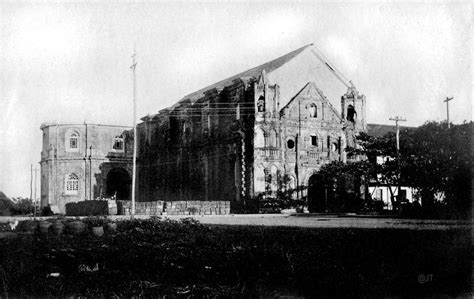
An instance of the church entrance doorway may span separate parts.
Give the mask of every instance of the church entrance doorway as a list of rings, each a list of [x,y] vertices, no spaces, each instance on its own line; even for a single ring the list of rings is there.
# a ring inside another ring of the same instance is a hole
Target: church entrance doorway
[[[308,185],[308,208],[311,213],[319,213],[326,212],[327,208],[328,191],[325,182],[326,181],[323,175],[319,174],[314,174],[309,178]]]
[[[129,174],[125,169],[121,168],[113,168],[108,172],[106,180],[106,194],[109,198],[115,195],[117,200],[130,200],[130,196],[131,194],[130,189],[132,181]]]

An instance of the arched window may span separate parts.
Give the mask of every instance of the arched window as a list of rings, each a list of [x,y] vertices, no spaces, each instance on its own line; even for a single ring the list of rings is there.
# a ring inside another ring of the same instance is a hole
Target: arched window
[[[293,149],[295,147],[295,143],[293,139],[289,139],[287,142],[287,146],[289,149]]]
[[[65,193],[70,195],[79,193],[78,192],[78,184],[79,182],[78,177],[76,174],[72,173],[68,175],[66,179],[65,189]]]
[[[183,127],[183,132],[185,137],[189,137],[191,134],[191,128],[189,123],[188,122],[184,122]]]
[[[317,107],[313,102],[309,107],[309,111],[310,117],[315,118],[317,118]]]
[[[258,112],[265,112],[265,100],[263,96],[260,96],[260,97],[257,102],[257,106]]]
[[[315,135],[311,135],[311,144],[312,146],[316,146],[317,148],[318,144],[318,137]]]
[[[273,128],[270,132],[270,146],[273,147],[277,147],[278,145],[278,140],[276,131]]]
[[[123,151],[124,147],[124,141],[122,136],[115,136],[113,140],[113,149],[117,151]]]
[[[73,151],[77,151],[79,147],[79,134],[76,132],[74,132],[69,135],[67,145],[68,143],[68,149]]]
[[[267,147],[271,146],[270,142],[269,133],[267,131],[263,131],[264,139],[264,143],[266,148]]]
[[[357,118],[357,113],[353,105],[348,105],[347,112],[347,120],[352,121],[350,122],[355,122],[355,118]]]

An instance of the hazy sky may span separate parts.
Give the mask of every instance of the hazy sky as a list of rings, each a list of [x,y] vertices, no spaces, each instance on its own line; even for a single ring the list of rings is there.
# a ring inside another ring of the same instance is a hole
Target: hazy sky
[[[456,123],[471,119],[471,8],[469,2],[407,3],[386,2],[292,3],[195,3],[191,4],[153,3],[49,3],[24,4],[0,0],[0,141],[0,190],[11,196],[29,196],[30,163],[39,168],[42,135],[39,128],[42,122],[86,122],[132,125],[132,77],[130,67],[134,42],[138,53],[137,79],[138,85],[138,117],[153,113],[172,104],[186,94],[247,69],[271,60],[312,42],[367,98],[368,123],[390,123],[389,117],[399,115],[407,118],[406,125],[419,125],[428,120],[442,120],[446,118],[445,96],[454,96],[449,109],[451,120]]]

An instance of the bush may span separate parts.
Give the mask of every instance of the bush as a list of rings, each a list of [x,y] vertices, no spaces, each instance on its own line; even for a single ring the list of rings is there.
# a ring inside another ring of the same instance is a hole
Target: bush
[[[44,216],[51,216],[55,213],[53,213],[50,206],[48,205],[49,206],[44,206],[41,211],[41,215]]]
[[[91,201],[86,201],[67,203],[65,207],[67,216],[91,216],[108,215],[108,202],[100,200],[89,200]]]
[[[12,215],[25,215],[30,214],[34,212],[34,206],[30,199],[20,199],[10,207],[10,211]]]

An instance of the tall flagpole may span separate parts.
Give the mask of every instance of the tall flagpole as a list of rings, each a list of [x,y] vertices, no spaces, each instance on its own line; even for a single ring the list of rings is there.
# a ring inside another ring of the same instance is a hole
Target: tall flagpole
[[[136,161],[137,143],[136,120],[136,71],[135,73],[137,63],[136,60],[136,51],[134,46],[134,54],[130,57],[132,57],[132,63],[131,67],[133,74],[133,138],[134,142],[133,153],[133,161],[132,180],[132,184],[131,205],[131,218],[133,219],[135,215],[135,199],[136,177]]]

